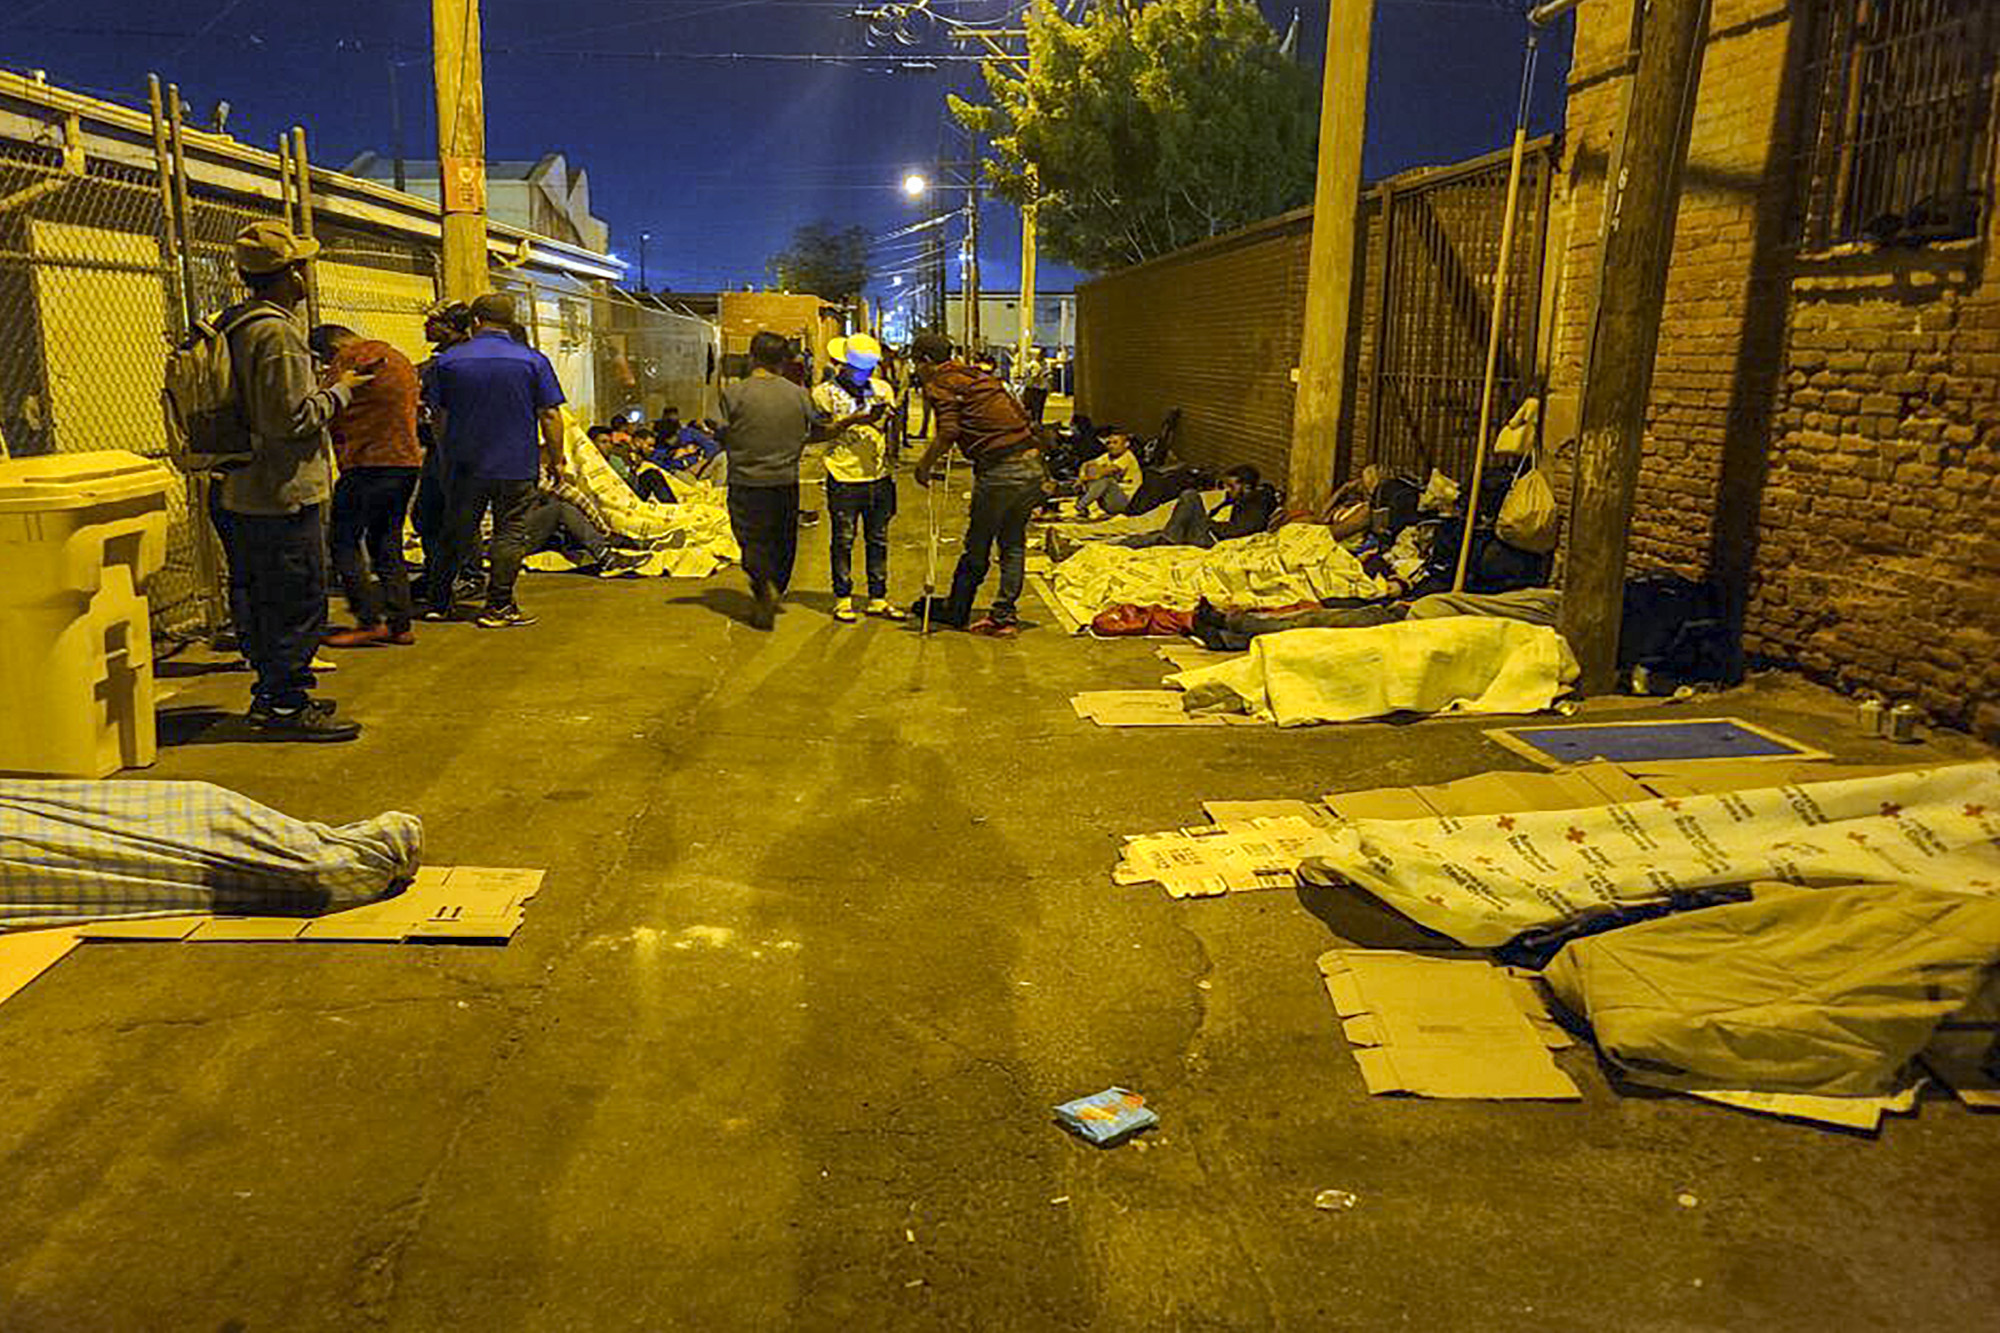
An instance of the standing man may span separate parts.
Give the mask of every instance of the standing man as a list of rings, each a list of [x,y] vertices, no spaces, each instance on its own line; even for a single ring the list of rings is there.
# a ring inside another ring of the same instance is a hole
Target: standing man
[[[418,376],[410,360],[386,342],[365,339],[343,326],[326,324],[314,329],[309,341],[316,358],[337,372],[354,368],[375,376],[332,421],[330,431],[340,474],[334,486],[328,543],[334,568],[356,622],[355,627],[326,634],[322,642],[331,649],[413,644],[414,609],[403,551],[403,532],[423,458],[417,432]]]
[[[889,528],[896,511],[896,488],[890,473],[884,418],[889,410],[888,395],[873,377],[883,358],[880,343],[866,334],[833,340],[827,353],[838,369],[814,390],[813,401],[821,417],[853,423],[832,435],[825,457],[827,505],[831,518],[830,566],[835,618],[848,624],[860,620],[850,570],[856,527],[863,528],[869,598],[867,613],[896,621],[907,617],[888,599]]]
[[[941,334],[924,334],[911,346],[917,376],[937,421],[936,435],[915,467],[915,480],[929,488],[939,460],[954,446],[972,463],[975,475],[968,529],[947,602],[935,616],[946,624],[986,636],[1009,638],[1019,635],[1017,604],[1025,582],[1026,533],[1030,518],[1044,495],[1045,474],[1035,433],[1016,399],[997,376],[954,359],[951,342]],[[1001,581],[989,615],[970,625],[972,605],[989,568],[992,548],[998,542]]]
[[[763,631],[773,628],[780,601],[788,588],[795,562],[800,513],[800,458],[822,420],[809,393],[785,375],[792,354],[786,338],[767,330],[758,332],[750,341],[751,376],[725,384],[720,397],[720,438],[727,457],[727,505],[754,601],[750,624]],[[827,423],[827,432],[838,435],[866,418],[865,413]]]
[[[319,387],[298,312],[307,296],[307,265],[320,249],[316,240],[296,236],[280,222],[261,221],[241,229],[234,241],[235,264],[251,294],[217,321],[227,337],[238,408],[251,440],[251,459],[227,471],[220,508],[229,515],[229,558],[241,563],[249,620],[244,650],[256,675],[249,718],[255,728],[278,739],[324,742],[352,740],[360,734],[360,724],[334,718],[333,704],[312,699],[314,653],[324,628],[326,607],[324,509],[331,496],[329,423],[373,377],[353,368],[338,371],[326,388]]]
[[[1022,403],[1030,425],[1038,429],[1043,425],[1051,384],[1051,366],[1039,347],[1031,347],[1021,369]]]
[[[445,562],[449,516],[445,451],[431,386],[437,356],[471,337],[471,310],[465,302],[453,302],[438,306],[427,315],[424,333],[434,352],[417,370],[423,390],[419,403],[418,433],[423,459],[411,520],[421,544],[424,558],[424,600],[428,604],[437,602],[433,581]]]
[[[477,558],[481,520],[490,508],[493,527],[485,611],[476,617],[481,628],[522,627],[536,622],[515,603],[514,589],[527,547],[527,520],[542,470],[558,485],[562,475],[562,392],[547,357],[514,339],[515,309],[511,295],[489,292],[472,301],[472,337],[437,356],[431,392],[444,415],[443,443],[451,479],[448,493],[450,518],[444,578],[432,580],[432,607],[425,619],[442,621],[457,618],[453,594],[459,570]]]

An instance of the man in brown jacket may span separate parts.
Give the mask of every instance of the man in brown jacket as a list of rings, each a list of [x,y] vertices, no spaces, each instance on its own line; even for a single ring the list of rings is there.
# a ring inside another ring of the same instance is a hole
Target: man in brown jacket
[[[374,376],[333,419],[329,428],[340,473],[333,490],[329,540],[331,560],[357,624],[325,635],[323,642],[330,649],[412,644],[414,611],[408,574],[403,555],[403,532],[423,458],[417,427],[420,386],[413,363],[388,343],[364,338],[341,325],[325,324],[314,329],[309,341],[316,357],[335,372],[360,369]]]
[[[914,340],[911,350],[916,374],[935,413],[937,432],[915,468],[915,480],[928,488],[940,460],[955,446],[973,466],[975,475],[968,529],[949,596],[932,617],[942,623],[990,637],[1011,638],[1019,635],[1017,604],[1025,583],[1026,534],[1031,516],[1044,495],[1045,472],[1041,460],[1038,437],[1022,408],[998,376],[955,359],[951,342],[940,334],[925,334]],[[972,623],[972,605],[988,572],[995,543],[999,547],[1000,581],[989,615]]]

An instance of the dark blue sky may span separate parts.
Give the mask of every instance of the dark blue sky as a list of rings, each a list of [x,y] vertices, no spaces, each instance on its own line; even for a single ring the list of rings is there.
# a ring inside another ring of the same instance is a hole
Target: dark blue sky
[[[846,0],[483,0],[490,156],[523,159],[558,150],[589,170],[596,211],[612,224],[614,251],[635,260],[639,230],[651,231],[650,278],[686,291],[764,280],[766,262],[799,223],[821,217],[887,232],[917,216],[896,190],[905,169],[937,154],[944,92],[974,87],[975,68],[950,64],[933,73],[882,73],[850,66],[687,59],[690,54],[854,53],[864,50]],[[389,62],[399,62],[405,136],[414,158],[433,154],[428,7],[422,0],[364,0],[343,6],[275,0],[16,0],[0,12],[0,66],[47,69],[52,83],[142,103],[145,74],[157,70],[203,111],[220,98],[232,102],[231,131],[261,145],[294,121],[307,125],[316,161],[339,166],[361,150],[390,148]],[[1373,178],[1415,165],[1448,162],[1504,145],[1511,127],[1525,26],[1508,0],[1380,0],[1375,21],[1365,171]],[[1535,107],[1537,130],[1559,128],[1570,31],[1567,19],[1545,40]],[[1018,225],[1010,208],[987,210],[986,285],[998,289],[1017,281]],[[1323,1],[1304,10],[1302,56],[1316,70],[1326,21]],[[937,0],[941,8],[977,22],[1006,16],[1007,0]],[[1293,11],[1280,0],[1260,0],[1280,29]],[[1043,288],[1069,285],[1075,275],[1044,266]]]

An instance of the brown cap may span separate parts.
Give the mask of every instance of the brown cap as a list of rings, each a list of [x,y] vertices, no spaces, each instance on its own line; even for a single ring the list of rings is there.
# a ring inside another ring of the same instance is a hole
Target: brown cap
[[[242,273],[253,276],[274,273],[292,264],[312,258],[320,252],[318,240],[296,236],[283,223],[267,220],[250,224],[239,231],[234,242],[234,253],[237,266]]]
[[[514,297],[510,294],[502,292],[488,292],[477,297],[469,304],[474,319],[480,322],[502,325],[513,325],[516,321],[516,307]]]

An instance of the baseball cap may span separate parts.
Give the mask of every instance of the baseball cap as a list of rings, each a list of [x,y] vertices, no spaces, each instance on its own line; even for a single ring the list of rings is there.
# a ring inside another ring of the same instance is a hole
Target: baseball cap
[[[858,370],[871,370],[882,360],[882,350],[878,341],[868,334],[856,334],[850,337],[833,339],[829,344],[828,350],[830,359],[846,363]]]
[[[318,240],[297,236],[281,222],[266,220],[249,224],[239,231],[234,240],[234,256],[239,271],[250,276],[274,273],[295,263],[313,258],[321,249]]]

